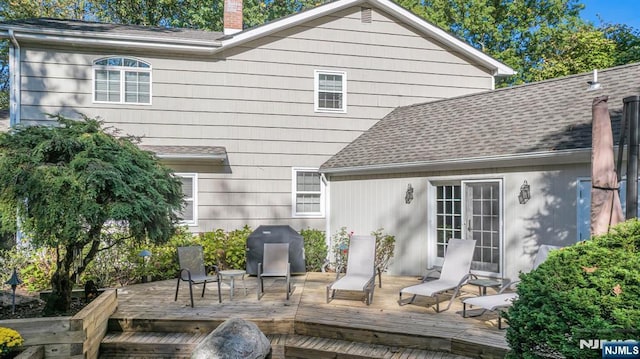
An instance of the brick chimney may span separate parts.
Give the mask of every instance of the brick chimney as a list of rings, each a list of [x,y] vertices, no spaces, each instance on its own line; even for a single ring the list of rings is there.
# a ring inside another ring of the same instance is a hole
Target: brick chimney
[[[224,15],[223,19],[224,35],[230,35],[242,31],[243,27],[243,4],[242,0],[224,0]]]

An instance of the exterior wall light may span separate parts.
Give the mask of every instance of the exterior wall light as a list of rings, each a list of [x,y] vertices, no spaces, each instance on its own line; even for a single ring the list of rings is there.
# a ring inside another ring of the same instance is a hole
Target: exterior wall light
[[[406,204],[410,204],[413,199],[413,192],[414,190],[411,184],[408,184],[405,196],[405,202]]]
[[[530,198],[530,187],[527,182],[526,179],[522,185],[521,184],[520,191],[518,196],[519,204],[523,204],[527,203]]]

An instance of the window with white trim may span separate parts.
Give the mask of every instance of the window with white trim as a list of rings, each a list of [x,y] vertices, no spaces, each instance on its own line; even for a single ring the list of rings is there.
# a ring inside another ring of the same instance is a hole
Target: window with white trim
[[[146,62],[132,58],[126,57],[109,57],[100,59],[94,61],[93,66],[93,98],[94,102],[101,103],[105,102],[110,103],[151,104],[151,65]]]
[[[324,185],[321,179],[320,173],[316,169],[306,168],[294,168],[292,172],[293,176],[292,194],[293,212],[293,217],[324,217]]]
[[[179,215],[183,224],[192,225],[197,225],[197,192],[198,194],[197,185],[197,173],[175,173],[176,176],[181,179],[185,205]]]
[[[346,72],[341,72],[331,71],[315,70],[314,75],[315,89],[314,93],[315,99],[315,111],[320,112],[346,112],[347,108],[347,93]]]

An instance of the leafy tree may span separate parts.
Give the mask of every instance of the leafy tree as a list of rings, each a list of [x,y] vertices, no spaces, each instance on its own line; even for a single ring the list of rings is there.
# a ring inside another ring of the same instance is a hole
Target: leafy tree
[[[103,249],[101,242],[112,246],[127,240],[141,241],[147,238],[152,241],[164,241],[172,235],[177,221],[176,213],[182,206],[182,193],[180,180],[172,176],[170,170],[159,163],[153,155],[138,148],[132,137],[117,137],[115,132],[103,128],[99,120],[87,118],[77,121],[54,115],[58,126],[36,126],[18,127],[11,133],[0,134],[0,212],[3,218],[9,218],[15,223],[17,215],[20,219],[21,229],[35,246],[55,249],[57,262],[51,281],[53,295],[47,303],[48,311],[69,310],[72,286],[99,252]],[[126,233],[126,236],[110,236],[110,233]]]
[[[584,26],[577,31],[564,32],[557,34],[559,36],[550,40],[549,47],[554,50],[546,54],[541,65],[537,68],[531,69],[531,79],[536,81],[590,71],[594,69],[603,69],[608,68],[614,65],[616,61],[616,44],[613,40],[606,38],[604,33],[590,26]]]
[[[622,24],[604,24],[601,28],[606,38],[611,40],[616,44],[616,49],[614,59],[614,66],[632,63],[640,61],[640,30],[634,28],[630,26]]]
[[[579,11],[585,6],[574,0],[423,0],[399,0],[400,4],[435,24],[456,35],[476,48],[494,57],[515,69],[519,73],[506,81],[510,83],[518,83],[530,81],[530,69],[539,67],[541,59],[554,50],[549,45],[549,40],[555,37],[558,32],[573,31],[580,25]]]

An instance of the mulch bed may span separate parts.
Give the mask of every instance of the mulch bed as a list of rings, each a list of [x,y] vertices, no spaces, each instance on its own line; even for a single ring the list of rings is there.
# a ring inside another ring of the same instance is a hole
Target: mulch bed
[[[15,306],[15,311],[13,310],[12,299],[12,290],[2,290],[0,293],[0,320],[9,319],[17,319],[30,318],[45,317],[43,311],[45,306],[45,302],[39,298],[37,293],[30,293],[16,289]],[[56,316],[72,316],[79,312],[87,304],[82,301],[73,301],[69,312],[57,314]]]

